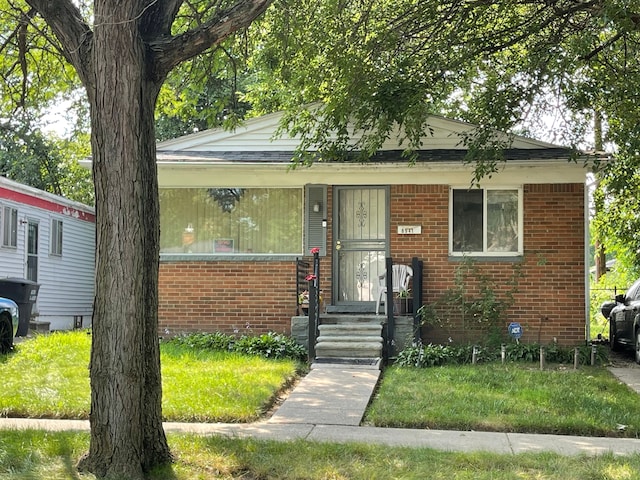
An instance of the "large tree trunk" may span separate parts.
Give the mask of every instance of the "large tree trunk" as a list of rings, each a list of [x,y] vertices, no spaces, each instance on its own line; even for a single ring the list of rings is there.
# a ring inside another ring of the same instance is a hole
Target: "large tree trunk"
[[[146,78],[149,70],[145,64],[145,50],[135,22],[136,12],[126,9],[126,1],[105,11],[98,6],[115,2],[96,2],[96,22],[94,44],[92,50],[95,88],[88,91],[91,107],[93,166],[96,196],[97,231],[96,242],[96,293],[94,309],[90,376],[91,380],[91,449],[78,466],[101,477],[140,478],[153,467],[170,461],[170,453],[162,426],[160,368],[157,308],[158,304],[159,216],[154,125],[154,106],[160,86],[159,80]]]
[[[212,2],[213,14],[207,21],[177,36],[171,36],[171,28],[183,0],[147,1],[95,0],[92,30],[73,0],[25,0],[44,17],[60,42],[65,58],[74,65],[87,90],[91,111],[93,166],[96,196],[97,229],[96,242],[96,282],[90,374],[91,380],[91,440],[89,453],[81,460],[79,468],[103,477],[139,479],[155,466],[169,462],[171,457],[162,425],[159,344],[157,329],[159,242],[159,216],[154,125],[154,107],[162,82],[172,68],[218,44],[234,32],[248,26],[273,0],[236,0],[223,9],[220,3]]]

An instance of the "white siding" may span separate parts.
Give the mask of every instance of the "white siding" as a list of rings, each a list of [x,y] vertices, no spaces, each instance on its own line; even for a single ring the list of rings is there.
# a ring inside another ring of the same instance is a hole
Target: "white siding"
[[[95,224],[52,213],[46,221],[40,225],[40,246],[38,282],[40,286],[37,304],[40,320],[50,321],[52,329],[72,328],[74,315],[84,315],[85,325],[91,317],[94,292],[95,252]],[[50,238],[51,218],[61,219],[63,223],[63,254],[59,256],[50,254]]]
[[[39,233],[38,244],[38,275],[37,282],[40,286],[36,304],[31,314],[37,314],[39,320],[51,322],[51,330],[73,328],[74,315],[84,315],[84,326],[90,325],[94,293],[95,251],[95,222],[77,218],[78,204],[67,201],[59,196],[59,205],[70,208],[60,212],[23,203],[0,196],[0,205],[18,208],[18,245],[16,249],[0,247],[0,278],[12,277],[26,278],[26,255],[27,221],[37,221]],[[63,248],[61,256],[50,254],[50,232],[52,219],[63,220]],[[14,183],[1,179],[0,187],[12,187]],[[89,207],[84,206],[80,213],[93,215],[93,210]],[[17,192],[32,194],[27,188],[16,187]],[[46,194],[46,198],[50,203],[53,199],[51,195]],[[42,196],[38,195],[32,198],[45,198],[44,191]]]

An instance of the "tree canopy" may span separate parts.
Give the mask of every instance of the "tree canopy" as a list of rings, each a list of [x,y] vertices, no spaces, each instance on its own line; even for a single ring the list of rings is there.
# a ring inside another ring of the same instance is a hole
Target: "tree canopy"
[[[91,142],[98,225],[94,338],[91,366],[92,392],[92,442],[83,466],[101,476],[124,475],[135,479],[170,457],[161,424],[161,397],[157,326],[159,234],[157,173],[155,166],[155,139],[225,123],[233,126],[241,116],[286,110],[284,128],[302,137],[300,162],[357,153],[365,160],[400,125],[408,155],[420,146],[420,136],[429,129],[429,115],[444,115],[478,124],[476,131],[464,139],[479,180],[498,171],[506,142],[494,143],[494,130],[527,134],[585,148],[596,117],[603,119],[605,144],[612,145],[614,160],[600,164],[599,228],[609,246],[619,248],[640,266],[640,218],[638,214],[638,165],[640,143],[638,118],[640,5],[626,0],[443,0],[276,0],[261,20],[255,21],[273,0],[130,1],[96,0],[88,4],[64,0],[1,0],[0,74],[3,81],[0,114],[4,124],[18,110],[30,109],[37,118],[67,91],[70,99],[81,85],[86,91],[91,122]],[[356,147],[349,144],[350,125],[367,133]],[[301,154],[312,145],[320,154],[312,157]],[[39,141],[27,128],[25,136],[36,147]],[[20,147],[22,141],[5,140],[5,144]],[[152,123],[157,112],[159,129]]]
[[[316,144],[330,156],[351,148],[369,156],[398,124],[404,127],[406,152],[419,148],[419,136],[428,129],[428,115],[443,115],[479,125],[475,132],[463,140],[469,148],[468,161],[475,164],[477,180],[496,172],[502,159],[501,150],[508,145],[491,143],[495,130],[527,135],[586,150],[594,150],[594,118],[602,118],[603,140],[613,160],[596,164],[600,180],[597,229],[606,246],[631,259],[630,263],[640,267],[640,218],[635,213],[638,209],[639,117],[640,71],[639,67],[640,5],[622,0],[481,1],[379,0],[312,0],[304,3],[282,0],[269,10],[255,30],[259,38],[250,63],[256,72],[257,83],[247,95],[257,113],[286,109],[286,127],[303,137],[303,149]],[[368,132],[358,146],[348,147],[348,124]],[[334,143],[328,133],[337,132],[342,136]]]
[[[3,86],[0,97],[0,174],[25,184],[84,203],[93,204],[93,190],[90,173],[78,166],[77,160],[87,156],[89,152],[88,135],[76,130],[70,138],[64,139],[42,130],[47,126],[45,118],[47,113],[63,102],[70,105],[79,88],[79,81],[72,67],[64,61],[55,43],[51,43],[51,33],[42,19],[38,17],[35,10],[1,0],[0,5],[0,75]]]

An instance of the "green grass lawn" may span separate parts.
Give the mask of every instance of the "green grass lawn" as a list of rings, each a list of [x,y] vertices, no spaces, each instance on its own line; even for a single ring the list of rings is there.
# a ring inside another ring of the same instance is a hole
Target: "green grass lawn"
[[[453,453],[421,448],[382,447],[374,445],[352,444],[343,445],[300,441],[290,442],[273,442],[233,439],[211,436],[179,435],[169,434],[168,440],[176,460],[173,465],[156,472],[150,477],[155,480],[233,479],[328,480],[424,479],[449,480],[581,480],[588,479],[633,480],[640,479],[640,454],[620,457],[609,455],[590,457],[577,456],[567,457],[549,453],[510,455],[483,453]],[[40,479],[45,480],[93,480],[95,476],[78,474],[74,467],[79,457],[88,450],[89,433],[49,433],[38,431],[11,431],[0,434],[0,478],[7,480]]]
[[[602,367],[541,371],[533,364],[489,365],[420,368],[386,368],[382,382],[366,417],[367,423],[383,426],[543,432],[599,435],[638,436],[640,415],[638,395],[619,383]],[[640,454],[626,456],[565,457],[549,453],[512,455],[443,452],[422,448],[398,448],[356,444],[341,445],[309,442],[268,442],[204,436],[169,434],[169,441],[176,463],[154,474],[153,479],[319,479],[532,479],[576,480],[589,479],[640,479]],[[296,375],[296,362],[205,351],[165,343],[161,346],[165,416],[170,420],[253,421],[270,405],[274,395]],[[0,356],[0,414],[39,417],[86,418],[89,406],[88,362],[90,338],[86,333],[72,332],[38,337],[20,344],[13,354]],[[94,479],[92,475],[79,475],[74,468],[80,456],[88,450],[88,432],[3,431],[0,435],[0,479]],[[618,424],[627,426],[623,433],[618,430]]]
[[[260,357],[221,352],[190,349],[186,347],[162,343],[161,348],[161,360],[163,380],[163,414],[168,421],[249,422],[258,419],[271,405],[278,392],[297,376],[298,365],[293,360],[268,360]],[[88,367],[91,337],[84,332],[66,332],[37,337],[20,343],[12,354],[0,356],[0,376],[3,380],[0,392],[0,416],[87,419],[90,406],[90,393]]]
[[[420,369],[392,367],[385,370],[383,380],[366,416],[365,423],[385,427],[400,427],[564,434],[596,436],[614,436],[637,437],[640,433],[640,403],[637,393],[617,381],[604,367],[583,367],[578,370],[568,369],[557,369],[541,371],[531,364],[486,364],[473,366],[448,366]]]

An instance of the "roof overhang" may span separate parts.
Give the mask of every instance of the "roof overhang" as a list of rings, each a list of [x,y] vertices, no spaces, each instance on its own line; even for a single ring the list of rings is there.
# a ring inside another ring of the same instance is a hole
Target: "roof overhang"
[[[246,154],[215,152],[195,154],[191,152],[159,152],[157,161],[160,187],[297,187],[309,184],[352,185],[433,184],[470,185],[473,179],[474,164],[463,164],[464,151],[457,157],[440,153],[440,159],[421,160],[411,163],[398,155],[395,160],[378,161],[377,157],[366,163],[338,162],[317,162],[309,166],[293,167],[289,160],[294,156],[292,152],[257,157],[253,160]],[[583,183],[590,168],[584,159],[572,160],[566,150],[561,157],[556,151],[554,156],[543,150],[530,150],[514,156],[499,164],[499,172],[482,180],[483,185],[529,184],[546,183]]]

